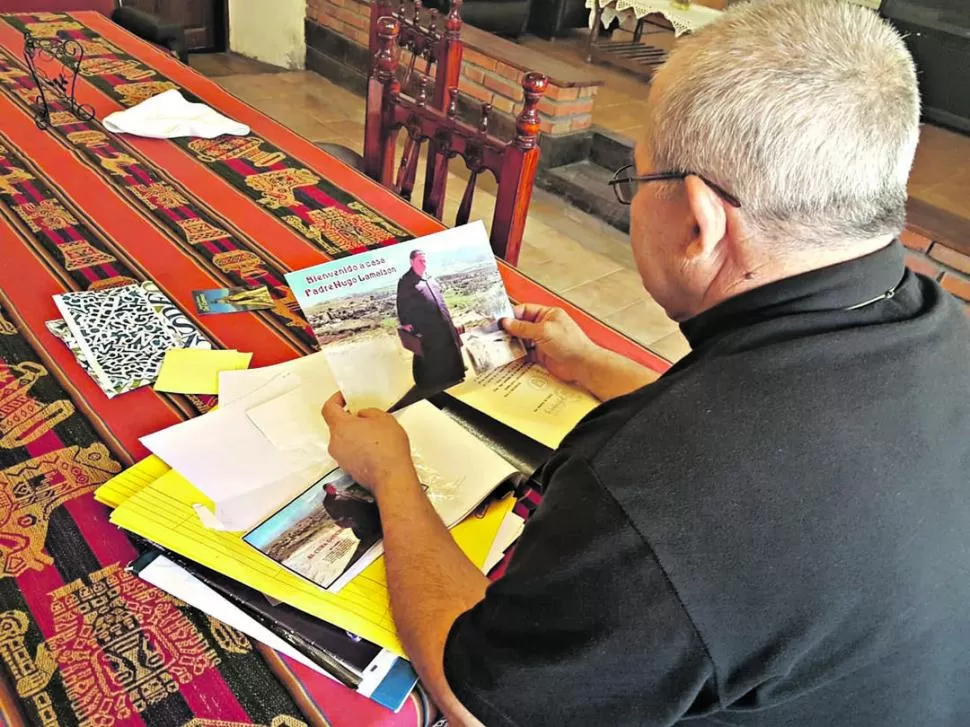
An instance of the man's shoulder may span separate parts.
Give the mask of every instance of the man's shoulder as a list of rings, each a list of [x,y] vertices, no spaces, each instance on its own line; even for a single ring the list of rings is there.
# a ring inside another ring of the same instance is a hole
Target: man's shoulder
[[[645,387],[603,403],[586,416],[564,439],[560,448],[588,462],[595,471],[609,466],[612,462],[611,451],[619,442],[634,440],[643,443],[646,438],[653,439],[663,432],[656,428],[660,421],[690,415],[699,396],[695,393],[698,387],[698,372],[694,371],[672,372]],[[650,455],[653,450],[644,447],[643,455]]]

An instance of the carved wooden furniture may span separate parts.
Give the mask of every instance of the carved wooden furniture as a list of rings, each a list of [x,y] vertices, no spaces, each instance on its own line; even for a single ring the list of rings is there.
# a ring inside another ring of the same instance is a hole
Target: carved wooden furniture
[[[168,22],[153,13],[134,7],[125,6],[118,0],[0,0],[0,12],[61,12],[91,10],[98,12],[143,39],[165,48],[173,53],[184,63],[188,62],[186,41],[184,29],[177,23]]]
[[[402,0],[374,0],[371,4],[369,47],[370,59],[376,59],[379,49],[378,22],[383,16],[397,19],[400,28],[396,41],[400,50],[409,54],[406,62],[396,70],[397,78],[406,91],[413,90],[417,72],[434,77],[432,105],[445,112],[448,104],[448,89],[459,85],[463,50],[461,39],[462,20],[461,16],[462,0],[454,0],[447,16],[443,18],[433,9],[426,11],[420,0],[409,3]],[[349,147],[331,143],[319,143],[320,148],[349,165],[365,172],[364,157]]]
[[[399,48],[408,53],[409,58],[404,66],[398,68],[398,79],[406,92],[412,89],[416,71],[435,78],[432,105],[444,112],[448,107],[448,89],[458,86],[461,70],[463,47],[461,40],[462,20],[462,0],[454,0],[447,15],[442,18],[436,9],[425,10],[421,0],[408,3],[397,0],[374,0],[371,7],[369,52],[373,63],[381,49],[378,33],[379,20],[385,16],[398,20],[399,30],[396,41]],[[426,14],[426,24],[421,17]]]
[[[400,28],[399,19],[392,17],[381,17],[376,25],[379,47],[369,78],[365,135],[365,172],[409,201],[415,186],[417,165],[422,148],[427,148],[428,163],[423,192],[422,209],[442,219],[449,163],[455,156],[463,159],[470,173],[455,221],[459,225],[467,222],[470,215],[476,183],[480,175],[491,171],[498,184],[491,236],[493,252],[513,264],[517,261],[540,154],[538,146],[539,122],[537,107],[547,85],[547,77],[537,73],[527,73],[522,83],[525,99],[524,106],[516,121],[516,134],[512,141],[504,142],[487,133],[491,106],[485,104],[478,129],[457,119],[458,88],[448,88],[448,107],[443,111],[429,102],[430,77],[418,73],[418,92],[413,99],[403,93],[397,75],[398,65],[396,43]],[[395,171],[395,153],[398,134],[403,129],[407,135],[400,163]]]

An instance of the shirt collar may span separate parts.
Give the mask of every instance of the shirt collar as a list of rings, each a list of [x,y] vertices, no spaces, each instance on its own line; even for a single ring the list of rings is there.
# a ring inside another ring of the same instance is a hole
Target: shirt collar
[[[862,257],[767,284],[731,298],[680,324],[681,329],[694,349],[716,335],[769,319],[785,315],[847,309],[868,302],[874,303],[898,286],[905,273],[904,252],[899,242],[895,240],[888,245]]]

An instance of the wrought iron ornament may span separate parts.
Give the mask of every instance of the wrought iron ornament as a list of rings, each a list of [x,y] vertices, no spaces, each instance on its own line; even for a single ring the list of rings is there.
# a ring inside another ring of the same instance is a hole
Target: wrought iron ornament
[[[63,101],[73,115],[83,121],[93,120],[95,112],[92,105],[79,103],[75,96],[76,84],[84,53],[83,47],[74,39],[46,38],[36,38],[29,30],[24,32],[25,44],[24,57],[38,92],[34,112],[35,124],[43,131],[50,126],[51,110],[49,100],[55,97]],[[57,64],[53,75],[42,66],[48,63]]]

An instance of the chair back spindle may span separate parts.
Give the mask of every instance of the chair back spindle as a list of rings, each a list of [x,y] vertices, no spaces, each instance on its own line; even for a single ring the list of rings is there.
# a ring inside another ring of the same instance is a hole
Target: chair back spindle
[[[483,104],[477,138],[466,146],[465,162],[470,174],[456,217],[456,225],[468,224],[470,217],[474,194],[478,178],[483,169],[483,147],[487,141],[490,116],[493,108],[491,104]]]
[[[455,155],[451,148],[451,133],[447,127],[439,130],[430,141],[428,152],[428,167],[430,176],[425,179],[423,210],[442,220],[444,210],[445,196],[449,162]],[[447,119],[452,122],[457,120],[457,104],[460,91],[456,88],[450,88],[449,93],[449,102],[447,110]]]
[[[416,114],[410,117],[405,127],[408,135],[394,189],[405,199],[410,201],[416,177],[417,165],[421,149],[427,138],[424,134]],[[417,109],[425,109],[427,105],[427,91],[432,79],[420,73],[418,79],[419,89],[416,99]]]

